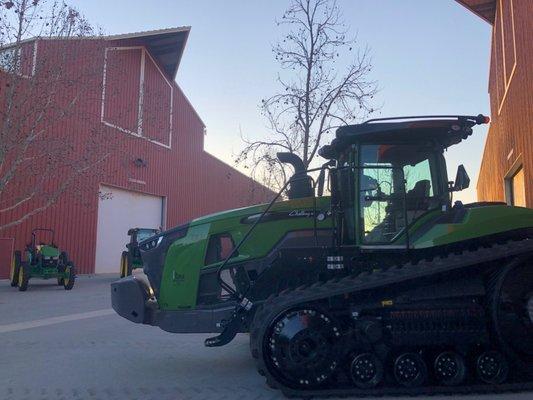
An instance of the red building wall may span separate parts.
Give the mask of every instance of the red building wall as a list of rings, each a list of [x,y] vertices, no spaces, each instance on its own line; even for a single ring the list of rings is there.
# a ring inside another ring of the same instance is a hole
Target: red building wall
[[[262,202],[272,196],[271,192],[203,150],[204,124],[177,84],[168,77],[164,77],[146,49],[117,50],[113,47],[142,46],[138,41],[85,40],[38,40],[37,60],[56,60],[64,65],[65,76],[83,76],[88,89],[85,96],[66,117],[51,122],[47,129],[53,137],[62,137],[73,142],[73,160],[92,148],[105,149],[106,158],[98,166],[79,177],[69,191],[54,205],[14,227],[0,231],[0,238],[14,239],[14,248],[22,249],[29,240],[31,230],[36,227],[48,227],[56,230],[56,243],[67,251],[76,264],[80,273],[94,273],[98,206],[98,190],[101,184],[166,197],[166,226],[171,227],[207,213]],[[28,204],[12,212],[0,213],[0,226],[30,211],[35,204]],[[68,171],[59,169],[49,183],[52,188],[64,179]],[[0,267],[0,279],[7,276],[10,266],[3,261]],[[78,88],[66,86],[60,91],[67,99],[69,91],[75,92]],[[142,84],[144,88],[141,101],[137,95]],[[144,166],[135,166],[135,159],[142,159]],[[144,68],[144,82],[138,78]],[[1,196],[8,196],[9,192],[2,192]],[[36,76],[40,73],[38,61]],[[139,112],[143,119],[139,125]],[[30,175],[21,179],[32,179]],[[99,142],[93,145],[90,140]]]
[[[478,199],[485,201],[509,201],[505,183],[517,168],[523,168],[526,206],[533,207],[533,39],[533,2],[529,0],[494,0],[495,10],[492,38],[489,85],[491,112],[491,122],[485,146],[477,187]]]

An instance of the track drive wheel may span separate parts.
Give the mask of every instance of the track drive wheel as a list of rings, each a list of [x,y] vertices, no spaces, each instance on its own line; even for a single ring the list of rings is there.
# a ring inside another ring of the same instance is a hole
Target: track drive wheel
[[[25,263],[21,263],[19,270],[18,279],[18,285],[19,291],[26,291],[28,287],[30,276],[30,267],[29,265]]]
[[[252,354],[257,361],[259,374],[266,375],[269,386],[275,387],[277,381],[294,388],[316,388],[321,386],[331,379],[340,363],[340,328],[336,321],[325,312],[314,306],[300,306],[277,312],[256,312],[252,326],[250,339]]]
[[[489,293],[489,304],[494,330],[503,354],[508,358],[510,362],[517,365],[519,371],[523,371],[533,377],[533,262],[531,258],[524,260],[514,260],[493,277]]]
[[[65,290],[71,290],[73,287],[75,282],[76,276],[76,270],[72,262],[68,262],[65,271],[67,275],[68,276],[64,278],[64,283],[63,285]]]
[[[19,272],[22,261],[21,260],[21,252],[19,251],[15,251],[12,260],[10,271],[10,285],[15,288],[18,284]]]

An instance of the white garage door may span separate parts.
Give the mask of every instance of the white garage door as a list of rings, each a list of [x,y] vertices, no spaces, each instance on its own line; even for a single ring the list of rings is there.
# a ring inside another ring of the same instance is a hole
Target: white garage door
[[[106,186],[100,186],[101,193],[109,194],[106,199],[99,199],[96,253],[96,264],[95,269],[96,273],[119,272],[120,255],[125,248],[125,244],[129,241],[128,230],[135,227],[150,228],[159,228],[163,225],[164,198]]]

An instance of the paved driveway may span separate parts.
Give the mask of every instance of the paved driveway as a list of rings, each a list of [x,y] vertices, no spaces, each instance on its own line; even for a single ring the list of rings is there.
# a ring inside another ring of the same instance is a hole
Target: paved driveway
[[[281,398],[280,394],[266,387],[262,378],[255,372],[248,348],[248,337],[242,334],[226,347],[210,349],[203,347],[204,334],[174,335],[154,327],[137,325],[119,317],[110,310],[109,285],[117,276],[84,276],[79,278],[74,289],[68,292],[49,281],[31,281],[27,292],[20,292],[10,287],[7,281],[0,281],[0,399],[10,400],[21,399],[137,399],[141,400],[190,399],[270,399]],[[466,396],[465,399],[532,399],[532,393],[492,396]]]

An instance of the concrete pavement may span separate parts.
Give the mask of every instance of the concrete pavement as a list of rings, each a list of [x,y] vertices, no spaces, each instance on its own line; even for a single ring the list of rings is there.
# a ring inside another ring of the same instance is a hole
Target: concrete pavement
[[[204,335],[174,335],[153,327],[133,324],[110,311],[109,285],[117,276],[80,276],[73,290],[68,292],[49,281],[31,280],[28,292],[19,292],[6,281],[0,281],[0,399],[10,400],[29,399],[137,399],[141,400],[192,399],[272,399],[283,398],[279,393],[266,387],[262,377],[256,373],[249,352],[247,335],[240,335],[226,347],[210,349],[203,346]],[[463,396],[468,400],[481,399],[524,400],[533,398],[532,392],[489,396]],[[431,397],[436,400],[450,397]]]

